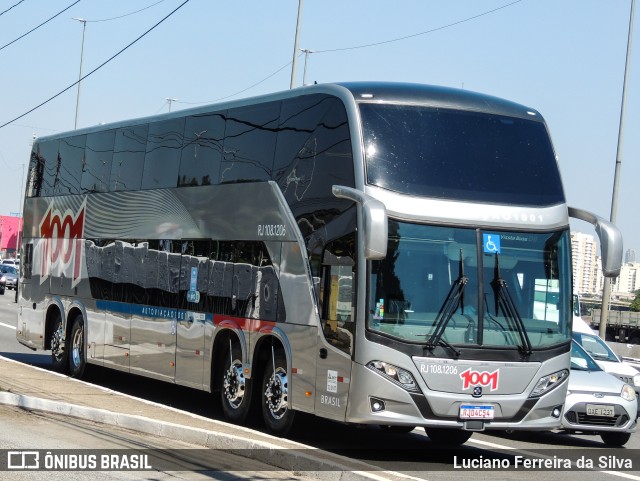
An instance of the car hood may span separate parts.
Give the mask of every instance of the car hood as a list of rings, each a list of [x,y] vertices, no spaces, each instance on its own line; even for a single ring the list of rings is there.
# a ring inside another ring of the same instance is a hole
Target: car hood
[[[633,377],[638,374],[638,370],[629,365],[624,362],[619,362],[603,361],[595,359],[597,364],[608,373],[624,375]]]
[[[568,390],[574,392],[580,391],[585,392],[595,392],[619,394],[624,384],[621,380],[603,371],[583,371],[572,369],[570,373]]]

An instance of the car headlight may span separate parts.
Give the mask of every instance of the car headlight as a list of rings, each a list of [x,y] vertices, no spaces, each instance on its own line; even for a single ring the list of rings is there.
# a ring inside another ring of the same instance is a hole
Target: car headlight
[[[563,370],[541,377],[530,394],[529,398],[537,397],[541,396],[559,385],[569,376],[569,372],[567,369],[563,369]]]
[[[624,385],[620,394],[620,396],[624,399],[628,401],[633,401],[636,397],[636,393],[632,386],[628,384],[624,384]]]
[[[6,276],[2,275],[0,278],[0,282],[5,283],[6,283]]]
[[[636,374],[633,378],[633,382],[634,386],[639,387],[640,385],[640,373],[638,374]]]
[[[408,371],[385,362],[379,361],[371,361],[366,366],[370,369],[380,374],[384,377],[408,391],[413,392],[419,392],[417,384],[412,374]]]

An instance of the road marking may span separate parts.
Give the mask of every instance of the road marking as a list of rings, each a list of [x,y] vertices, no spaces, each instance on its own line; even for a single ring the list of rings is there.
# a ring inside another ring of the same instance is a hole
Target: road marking
[[[11,325],[0,322],[0,326],[1,326],[13,329],[14,330],[16,330],[16,327]]]

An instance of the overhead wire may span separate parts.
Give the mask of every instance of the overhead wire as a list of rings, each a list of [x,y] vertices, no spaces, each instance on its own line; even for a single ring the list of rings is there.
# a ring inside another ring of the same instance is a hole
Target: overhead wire
[[[432,33],[465,23],[490,14],[505,8],[507,8],[523,1],[524,0],[515,0],[515,1],[470,17],[451,23],[425,31],[405,36],[387,40],[363,45],[339,48],[320,50],[314,50],[313,53],[324,53],[353,50],[377,46],[396,42]]]
[[[17,6],[24,2],[26,0],[20,0],[15,4],[1,12],[0,11],[0,16],[1,16]]]
[[[313,53],[326,53],[359,49],[373,47],[381,45],[400,41],[432,33],[464,23],[490,14],[505,8],[507,8],[523,1],[524,0],[516,0],[509,3],[481,13],[452,23],[421,32],[401,37],[363,45],[331,49],[319,50],[313,50]],[[179,101],[177,103],[194,105],[208,103],[212,103],[238,95],[247,91],[264,82],[274,76],[282,70],[292,64],[291,61],[258,82],[244,89],[229,95],[208,101],[193,102]],[[299,56],[304,55],[301,52]]]
[[[110,18],[94,20],[87,20],[86,19],[87,23],[92,23],[105,22],[119,19],[127,17],[143,11],[153,7],[165,1],[166,0],[160,0],[148,6],[138,10],[129,13],[114,17]]]
[[[186,0],[137,38],[107,60],[73,83],[41,103],[11,120],[0,125],[0,129],[22,118],[50,102],[75,86],[83,80],[87,78],[110,62],[140,40],[170,17],[191,0]]]
[[[13,44],[25,37],[46,24],[60,15],[81,1],[82,0],[76,0],[76,1],[59,12],[45,21],[40,24],[19,37],[8,43],[0,47],[0,51]]]

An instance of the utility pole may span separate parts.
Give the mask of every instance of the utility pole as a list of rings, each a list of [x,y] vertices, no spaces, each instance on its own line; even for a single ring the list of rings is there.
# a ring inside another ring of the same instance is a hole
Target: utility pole
[[[314,53],[314,51],[307,49],[301,49],[301,51],[305,53],[304,69],[303,80],[303,86],[306,85],[306,77],[307,69],[308,57],[310,53]]]
[[[297,59],[299,47],[299,39],[301,24],[302,16],[303,0],[299,0],[297,20],[295,37],[293,53],[292,68],[290,85],[290,89],[293,89],[295,85],[295,81],[297,64]]]
[[[179,99],[171,98],[165,98],[169,105],[169,112],[171,112],[171,110],[172,102],[176,101]]]
[[[635,0],[631,0],[630,15],[624,75],[620,117],[618,139],[612,198],[610,221],[615,224],[617,216],[617,203],[619,179],[622,161],[622,148],[624,133],[624,122],[626,103],[626,88],[628,81],[631,51]],[[611,283],[609,279],[605,278],[602,298],[601,317],[599,327],[599,335],[602,339],[606,339],[606,329],[607,325],[611,291]]]
[[[74,129],[77,129],[79,108],[80,96],[81,84],[83,64],[83,53],[84,49],[85,37],[86,26],[87,20],[82,18],[72,18],[72,19],[83,23],[83,30],[82,39],[80,60],[79,77],[77,88],[77,97],[75,117]]]

